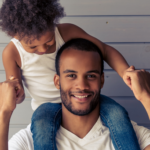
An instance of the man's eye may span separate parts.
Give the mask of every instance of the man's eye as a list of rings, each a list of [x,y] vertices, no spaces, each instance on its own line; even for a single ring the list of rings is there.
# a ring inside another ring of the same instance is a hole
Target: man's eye
[[[67,76],[67,77],[74,78],[77,76],[74,74],[70,74],[68,75]]]
[[[88,75],[87,78],[95,78],[97,76],[93,75]]]

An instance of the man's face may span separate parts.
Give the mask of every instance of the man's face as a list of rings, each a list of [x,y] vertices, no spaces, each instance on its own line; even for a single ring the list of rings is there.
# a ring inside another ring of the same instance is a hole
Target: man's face
[[[99,104],[100,90],[102,88],[104,80],[104,75],[101,75],[101,70],[100,57],[98,53],[96,52],[89,52],[77,50],[74,50],[70,48],[70,49],[65,50],[62,54],[60,58],[60,76],[56,75],[55,76],[54,80],[56,87],[60,89],[61,95],[62,104],[64,105],[67,110],[76,115],[77,115],[81,116],[86,115],[93,111],[98,104]]]

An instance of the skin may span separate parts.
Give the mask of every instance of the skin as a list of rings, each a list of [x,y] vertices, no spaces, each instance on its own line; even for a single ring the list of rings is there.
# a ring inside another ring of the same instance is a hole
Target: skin
[[[17,102],[16,99],[17,98],[16,95],[16,88],[19,89],[21,89],[21,87],[18,79],[13,79],[15,80],[8,80],[2,83],[0,83],[0,127],[1,125],[0,132],[0,150],[8,150],[8,139],[9,125],[10,119],[13,112],[16,107]]]
[[[79,110],[84,110],[89,108],[89,103],[93,100],[94,94],[102,88],[104,81],[104,75],[99,73],[101,71],[99,61],[100,58],[95,59],[95,57],[99,57],[93,52],[87,52],[81,51],[79,55],[76,52],[78,51],[72,51],[73,53],[71,53],[66,50],[66,54],[64,51],[61,57],[60,76],[55,75],[54,82],[57,88],[60,89],[60,86],[67,93],[70,91],[84,91],[81,93],[77,93],[76,99],[73,95],[67,95],[67,101],[72,102],[74,109]],[[21,87],[18,79],[14,79],[12,80],[8,80],[0,84],[0,150],[8,150],[8,132],[10,119],[12,114],[16,107],[17,102],[16,99],[16,88],[20,90]],[[68,111],[62,103],[62,126],[79,137],[82,138],[88,133],[97,120],[99,116],[99,105],[89,114],[83,116],[79,116],[75,115]],[[150,111],[150,74],[144,70],[140,70],[136,71],[128,70],[125,75],[126,78],[131,80],[131,87],[134,94],[137,99],[144,105],[145,109]],[[86,98],[78,98],[78,96],[83,96],[88,93],[83,92],[88,90],[93,92],[93,94]],[[143,150],[150,150],[150,146],[148,146]],[[85,57],[81,59],[81,54],[85,56]],[[147,111],[147,112],[150,117],[150,112]],[[67,71],[71,69],[73,71]],[[68,59],[70,62],[68,64]],[[93,71],[93,69],[98,71]],[[70,56],[72,59],[70,60]]]
[[[83,38],[91,41],[97,45],[100,48],[103,55],[104,59],[113,69],[117,71],[122,78],[127,68],[129,67],[127,63],[121,54],[116,50],[114,48],[107,45],[103,43],[97,39],[91,36],[84,31],[80,28],[72,24],[61,24],[57,25],[59,31],[64,41],[65,42],[73,38]],[[17,103],[21,103],[24,99],[25,97],[24,90],[22,85],[21,72],[20,70],[21,66],[21,59],[19,54],[18,51],[12,41],[6,47],[3,52],[3,62],[6,73],[6,79],[9,79],[12,74],[15,78],[19,79],[19,82],[22,88],[19,91],[18,89]],[[36,39],[31,42],[27,43],[25,41],[27,40],[23,39],[20,41],[25,50],[30,53],[35,53],[39,55],[45,54],[52,53],[56,50],[56,45],[54,36],[54,32],[49,32],[49,31],[44,34],[43,34],[39,40]],[[18,36],[14,37],[17,38],[17,37]]]
[[[55,74],[54,81],[54,82],[57,88],[62,90],[66,93],[66,97],[62,99],[62,113],[63,111],[62,120],[62,126],[79,137],[82,138],[88,133],[93,126],[97,120],[99,116],[99,97],[98,96],[96,100],[94,95],[99,94],[104,82],[104,74],[101,75],[100,58],[100,56],[95,52],[89,52],[74,50],[72,48],[65,50],[62,54],[60,60],[60,76],[56,75]],[[90,109],[91,103],[91,102],[92,102],[98,101],[97,102],[94,109],[89,113],[85,114],[81,116],[74,114],[68,110],[64,104],[64,102],[68,104],[70,103],[71,105],[71,109],[75,112],[85,112]],[[88,96],[83,98],[79,96]],[[61,93],[61,99],[63,96],[61,91]]]

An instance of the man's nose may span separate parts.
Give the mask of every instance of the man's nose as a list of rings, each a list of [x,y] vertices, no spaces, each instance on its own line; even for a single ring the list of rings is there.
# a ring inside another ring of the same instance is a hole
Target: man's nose
[[[89,85],[87,80],[84,78],[80,78],[79,80],[78,78],[77,86],[75,86],[81,90],[89,89]]]

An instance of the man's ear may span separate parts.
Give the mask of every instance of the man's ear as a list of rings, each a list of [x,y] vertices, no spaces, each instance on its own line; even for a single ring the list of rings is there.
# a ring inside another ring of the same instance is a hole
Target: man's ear
[[[101,76],[100,83],[101,81],[100,86],[101,84],[100,88],[102,89],[104,84],[104,71]]]
[[[56,88],[59,89],[60,89],[59,76],[60,75],[55,74],[54,79],[54,83]]]

